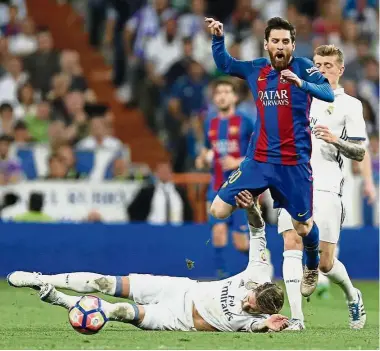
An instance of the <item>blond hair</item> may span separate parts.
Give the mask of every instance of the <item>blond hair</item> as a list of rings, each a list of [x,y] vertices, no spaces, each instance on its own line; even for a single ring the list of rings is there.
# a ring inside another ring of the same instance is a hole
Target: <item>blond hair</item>
[[[336,45],[329,44],[331,45],[322,45],[317,47],[314,52],[314,55],[318,55],[323,57],[328,56],[336,56],[337,58],[337,62],[342,65],[344,64],[344,56],[342,50],[335,46]]]

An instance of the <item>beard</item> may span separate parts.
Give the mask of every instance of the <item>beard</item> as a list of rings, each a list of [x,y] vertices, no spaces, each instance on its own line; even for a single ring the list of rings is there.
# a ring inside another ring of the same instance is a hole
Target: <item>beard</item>
[[[280,52],[274,52],[276,53],[269,52],[270,60],[273,67],[278,71],[280,71],[286,69],[289,63],[291,55],[284,52],[278,53]]]

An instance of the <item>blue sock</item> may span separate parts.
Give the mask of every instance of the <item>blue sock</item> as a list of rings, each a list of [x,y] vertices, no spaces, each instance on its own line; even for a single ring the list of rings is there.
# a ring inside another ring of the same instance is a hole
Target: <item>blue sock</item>
[[[308,269],[312,269],[313,270],[317,268],[319,263],[319,230],[315,222],[314,222],[311,230],[307,236],[303,237],[303,243],[305,250],[306,265]]]
[[[224,276],[227,272],[226,271],[226,263],[225,256],[226,246],[222,247],[214,247],[215,251],[215,257],[214,255],[215,264],[215,268],[219,277],[220,278],[224,278]]]

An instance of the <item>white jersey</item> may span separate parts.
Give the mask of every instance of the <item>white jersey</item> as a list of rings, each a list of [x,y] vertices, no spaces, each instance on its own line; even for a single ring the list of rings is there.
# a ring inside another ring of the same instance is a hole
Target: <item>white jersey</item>
[[[191,292],[193,301],[196,308],[199,313],[205,321],[220,331],[230,332],[245,331],[252,331],[251,325],[261,322],[270,316],[263,314],[252,315],[242,310],[242,302],[247,295],[256,285],[271,281],[269,274],[268,266],[259,262],[250,262],[248,268],[241,273],[224,280],[212,282],[201,282],[194,285]]]
[[[314,186],[314,190],[319,190],[333,192],[341,195],[344,182],[344,158],[335,146],[315,137],[313,131],[314,125],[323,125],[328,127],[334,135],[338,136],[344,140],[366,140],[366,135],[365,124],[363,116],[363,110],[361,102],[357,99],[345,93],[343,88],[334,89],[335,100],[331,103],[319,100],[314,98],[311,105],[310,116],[310,126],[312,130],[312,148],[311,165],[313,170]]]

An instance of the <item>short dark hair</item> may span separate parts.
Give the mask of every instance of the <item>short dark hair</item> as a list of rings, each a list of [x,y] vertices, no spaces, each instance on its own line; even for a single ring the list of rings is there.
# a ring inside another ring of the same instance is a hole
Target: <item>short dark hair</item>
[[[284,293],[282,289],[276,284],[268,282],[258,286],[255,290],[256,300],[257,305],[262,313],[267,314],[275,314],[279,312],[282,308],[284,303]]]
[[[29,201],[29,211],[40,212],[42,210],[44,202],[44,194],[39,192],[33,192],[30,194]]]
[[[5,110],[9,110],[13,112],[13,106],[9,103],[5,102],[6,103],[2,103],[0,106],[0,113],[1,113]]]
[[[231,86],[232,89],[234,93],[237,93],[238,91],[237,87],[234,81],[227,77],[223,77],[215,80],[214,81],[212,84],[212,89],[214,93],[216,89],[216,88],[221,85],[226,85]]]
[[[18,120],[14,125],[14,130],[27,130],[27,126],[25,122],[22,120]]]
[[[269,39],[270,34],[272,30],[280,30],[280,29],[289,31],[290,33],[291,41],[294,42],[296,37],[296,30],[294,26],[288,21],[280,17],[274,17],[270,19],[269,19],[267,23],[267,27],[265,29],[265,38],[267,42]]]

